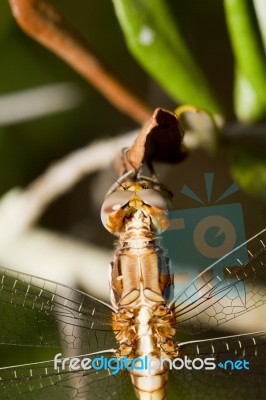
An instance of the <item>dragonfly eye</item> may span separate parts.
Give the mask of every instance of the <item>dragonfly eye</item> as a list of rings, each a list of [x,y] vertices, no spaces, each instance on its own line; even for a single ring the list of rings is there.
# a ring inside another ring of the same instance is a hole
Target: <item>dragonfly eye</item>
[[[141,199],[143,202],[149,206],[158,208],[158,209],[167,211],[169,207],[167,202],[165,198],[156,190],[152,189],[143,189],[139,191],[138,190],[137,194]]]
[[[123,191],[116,191],[107,196],[103,203],[101,210],[101,219],[104,226],[106,225],[106,219],[109,214],[120,209],[126,205],[134,195],[134,192],[126,190],[121,190]]]

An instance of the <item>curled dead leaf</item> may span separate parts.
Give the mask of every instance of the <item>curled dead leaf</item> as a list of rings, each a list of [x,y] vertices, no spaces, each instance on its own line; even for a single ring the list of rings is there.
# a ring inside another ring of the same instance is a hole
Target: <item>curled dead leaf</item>
[[[178,118],[175,114],[167,110],[160,108],[156,108],[152,116],[143,127],[136,139],[131,147],[122,151],[115,161],[115,167],[119,176],[133,169],[138,170],[144,162],[150,167],[154,161],[172,163],[176,163],[182,161],[187,155],[187,154],[183,146],[183,138],[184,134]]]

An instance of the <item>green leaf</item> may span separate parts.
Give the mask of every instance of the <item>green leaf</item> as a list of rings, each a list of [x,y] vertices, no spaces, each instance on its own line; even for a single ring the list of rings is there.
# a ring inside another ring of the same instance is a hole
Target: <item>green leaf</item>
[[[209,112],[221,113],[221,108],[201,70],[190,51],[169,10],[168,10],[166,1],[162,0],[113,0],[114,7],[119,21],[126,39],[128,46],[132,53],[139,62],[161,85],[176,102],[189,103],[198,107],[207,109]]]
[[[251,83],[243,74],[237,66],[235,72],[234,102],[234,107],[236,114],[241,121],[246,122],[250,122],[259,120],[263,116],[265,112],[265,105],[260,100]]]
[[[265,54],[254,11],[250,0],[224,0],[228,28],[236,62],[236,69],[235,106],[236,113],[240,120],[249,121],[253,121],[263,117],[266,113],[266,61]]]
[[[233,177],[242,189],[248,193],[256,197],[261,199],[266,200],[266,161],[265,154],[260,155],[245,148],[240,146],[238,146],[231,149],[232,162],[231,167],[231,172]]]
[[[257,18],[259,27],[261,33],[264,49],[266,53],[266,1],[264,0],[253,0],[253,2]]]

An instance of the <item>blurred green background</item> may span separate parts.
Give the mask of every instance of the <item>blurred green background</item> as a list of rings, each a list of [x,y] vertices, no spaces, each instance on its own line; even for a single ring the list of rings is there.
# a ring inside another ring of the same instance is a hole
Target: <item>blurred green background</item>
[[[83,98],[82,104],[74,110],[20,124],[1,127],[0,136],[1,155],[0,188],[2,193],[13,186],[26,184],[39,174],[50,162],[95,139],[119,134],[137,126],[134,122],[115,110],[101,95],[54,55],[26,36],[15,23],[6,0],[1,0],[1,10],[0,19],[1,71],[0,90],[1,96],[13,92],[59,82],[75,82],[82,92]],[[128,52],[121,31],[114,13],[113,5],[109,0],[93,1],[78,0],[78,4],[70,1],[55,1],[64,13],[82,33],[99,56],[121,80],[127,86],[146,100],[152,106],[159,106],[173,109],[176,105],[143,70]],[[225,25],[222,1],[214,2],[210,0],[201,2],[187,1],[170,2],[171,8],[185,34],[194,53],[220,98],[228,114],[232,119],[232,87],[233,61]]]

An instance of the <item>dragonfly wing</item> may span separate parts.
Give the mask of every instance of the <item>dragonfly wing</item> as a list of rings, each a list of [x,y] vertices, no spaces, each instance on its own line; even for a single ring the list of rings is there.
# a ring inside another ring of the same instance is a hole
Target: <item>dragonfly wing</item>
[[[79,291],[60,284],[4,268],[0,268],[0,343],[36,346],[42,346],[84,349],[91,352],[116,346],[116,341],[112,329],[112,310],[107,305],[92,297]]]
[[[107,369],[97,370],[93,368],[86,370],[81,369],[69,371],[70,361],[65,364],[65,368],[54,368],[54,360],[50,361],[32,364],[27,364],[19,366],[0,369],[0,384],[1,398],[8,400],[37,400],[56,400],[60,399],[71,400],[84,400],[88,399],[93,400],[115,400],[134,399],[134,395],[132,386],[129,375],[124,371],[112,374],[113,370]],[[114,356],[109,352],[105,353],[103,352],[97,355],[85,355],[93,361],[97,357],[104,356],[107,360]],[[85,356],[79,356],[74,359],[82,360]]]
[[[180,357],[186,355],[192,360],[198,358],[203,360],[208,357],[215,358],[216,369],[212,370],[201,369],[199,370],[189,370],[185,368],[179,371],[172,370],[170,380],[172,385],[180,394],[180,399],[185,400],[195,399],[200,400],[226,399],[231,400],[252,400],[265,398],[266,394],[265,378],[266,370],[265,356],[266,354],[266,331],[256,333],[232,336],[221,338],[186,342],[180,344]],[[244,368],[242,363],[241,369],[232,368],[232,363],[238,360],[245,360],[250,364],[245,364],[249,369]],[[197,361],[198,367],[201,362]]]
[[[187,286],[185,290],[178,294],[171,303],[175,313],[177,321],[176,326],[177,330],[193,334],[205,331],[216,327],[232,319],[266,303],[266,229],[209,267]]]

